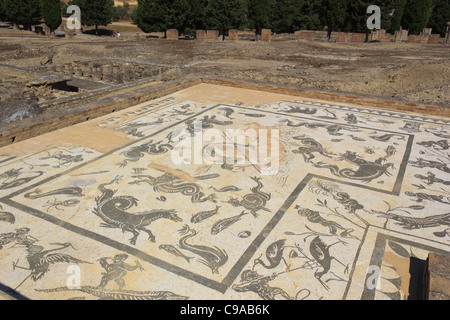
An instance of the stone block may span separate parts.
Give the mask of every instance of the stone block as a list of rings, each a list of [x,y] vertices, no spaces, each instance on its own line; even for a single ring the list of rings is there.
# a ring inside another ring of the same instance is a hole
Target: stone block
[[[369,37],[369,41],[373,42],[378,41],[382,40],[381,39],[381,35],[380,30],[372,30]]]
[[[65,37],[71,39],[74,37],[74,30],[66,29],[65,32]]]
[[[427,260],[425,269],[424,280],[424,298],[427,300],[450,300],[450,257],[441,255],[434,253],[430,253]]]
[[[262,29],[261,32],[261,41],[264,42],[271,42],[271,39],[272,33],[271,29]]]
[[[354,43],[362,43],[364,42],[366,38],[366,34],[362,33],[352,33],[351,36],[351,42]]]
[[[432,33],[432,28],[424,28],[421,34],[424,35],[431,35]]]
[[[202,41],[211,40],[217,40],[219,36],[219,31],[215,30],[197,30],[196,33],[196,40]]]
[[[408,40],[408,42],[413,43],[420,43],[427,44],[429,40],[429,36],[427,35],[409,35]]]
[[[338,35],[337,42],[344,43],[346,43],[348,40],[348,34],[344,32],[342,32],[338,33]]]
[[[206,40],[207,34],[206,35],[206,30],[198,30],[200,29],[196,30],[196,40],[202,41]]]
[[[218,39],[220,32],[217,30],[207,30],[206,33],[206,40],[218,40]]]
[[[381,37],[380,41],[383,42],[391,42],[393,39],[393,35],[389,33],[383,33],[381,36]]]
[[[232,41],[238,41],[239,39],[239,37],[238,30],[229,30],[229,34],[228,39]]]
[[[49,27],[45,26],[44,28],[45,34],[48,38],[51,37],[51,29]]]
[[[401,29],[397,31],[395,31],[394,38],[394,42],[404,42],[408,41],[408,38],[409,30],[405,30]]]
[[[430,35],[428,40],[428,44],[438,44],[440,43],[440,39],[441,39],[439,34],[433,34],[431,35]]]
[[[314,31],[304,30],[300,30],[298,34],[298,40],[302,40],[313,41],[315,40],[315,35]]]
[[[166,30],[166,39],[171,40],[178,40],[178,30],[174,29],[168,29],[170,30]]]

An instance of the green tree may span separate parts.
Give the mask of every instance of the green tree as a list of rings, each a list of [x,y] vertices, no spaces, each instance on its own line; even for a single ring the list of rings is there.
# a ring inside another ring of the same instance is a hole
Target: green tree
[[[402,18],[402,26],[406,29],[408,29],[410,33],[415,34],[420,34],[423,30],[428,24],[430,20],[433,9],[433,0],[408,0],[406,4],[404,14]]]
[[[320,8],[320,18],[323,25],[327,27],[328,36],[327,36],[329,40],[333,31],[339,31],[343,30],[346,20],[347,14],[348,0],[322,0]]]
[[[0,21],[6,21],[6,15],[4,9],[4,1],[2,0],[0,2]]]
[[[138,6],[133,15],[133,20],[135,24],[145,32],[163,32],[169,29],[175,29],[184,34],[194,34],[196,29],[206,27],[206,9],[208,0],[138,0]]]
[[[258,39],[258,35],[260,34],[262,29],[270,27],[270,18],[272,14],[271,10],[273,9],[272,0],[247,0],[248,10],[248,17],[250,25],[255,29],[256,39]]]
[[[367,20],[369,16],[367,13],[367,8],[375,1],[359,0],[350,0],[348,2],[346,15],[345,22],[345,26],[344,30],[348,32],[364,33],[368,32],[367,24]]]
[[[134,21],[137,26],[144,32],[148,33],[153,32],[162,32],[168,29],[168,24],[167,13],[168,11],[167,2],[163,0],[138,0],[138,6],[135,12],[134,17]]]
[[[272,6],[273,6],[271,18],[271,26],[274,32],[279,33],[292,33],[298,30],[319,30],[322,26],[319,16],[319,12],[321,0],[274,0]]]
[[[300,1],[296,0],[274,0],[272,3],[271,15],[270,18],[272,31],[276,33],[294,33],[294,23],[296,18],[300,13]]]
[[[230,29],[237,29],[241,27],[243,23],[244,19],[245,11],[245,4],[243,0],[210,0],[206,8],[206,25],[208,29],[212,29],[222,31],[224,41],[226,34]]]
[[[124,20],[128,18],[129,18],[128,9],[124,6],[114,6],[112,12],[112,20],[115,21]],[[128,4],[127,2],[126,4]]]
[[[128,17],[129,17],[130,11],[130,6],[128,2],[124,2],[123,5],[124,12],[125,12]]]
[[[190,3],[191,7],[190,8],[189,22],[190,20],[189,28],[192,28],[191,32],[195,33],[195,30],[200,29],[205,29],[207,28],[206,23],[207,17],[206,8],[208,4],[209,0],[191,0]]]
[[[297,30],[305,29],[308,30],[318,30],[323,29],[320,19],[320,12],[321,0],[302,0],[301,3],[300,14],[297,15],[294,22],[294,29]]]
[[[98,25],[106,26],[112,22],[114,6],[114,0],[77,0],[72,3],[79,6],[81,11],[81,21],[82,25],[91,26],[95,26],[97,36],[98,34]]]
[[[167,29],[176,29],[183,34],[190,26],[190,20],[189,20],[191,8],[190,4],[188,0],[166,0],[167,6],[166,4],[166,9]]]
[[[3,0],[3,4],[4,12],[6,20],[12,21],[15,25],[23,24],[25,29],[31,30],[31,24],[39,22],[42,17],[41,10],[41,5],[40,0]]]
[[[447,28],[446,26],[448,21],[450,21],[450,2],[447,0],[436,0],[433,7],[433,11],[428,26],[433,29],[433,33],[437,33],[444,37],[445,37]]]
[[[42,14],[46,25],[50,28],[52,32],[58,28],[61,24],[62,20],[61,11],[61,4],[60,0],[42,0]]]
[[[408,0],[394,0],[393,3],[393,11],[389,14],[392,14],[392,18],[390,22],[389,28],[387,30],[392,33],[398,30],[402,27],[402,20],[404,13],[406,4]]]

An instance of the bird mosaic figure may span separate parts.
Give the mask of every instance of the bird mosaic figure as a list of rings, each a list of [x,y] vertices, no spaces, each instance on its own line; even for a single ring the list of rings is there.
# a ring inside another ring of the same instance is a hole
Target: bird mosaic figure
[[[266,258],[269,264],[267,266],[265,263],[261,258],[261,257],[254,260],[253,271],[256,265],[261,265],[267,269],[274,269],[280,265],[281,261],[283,261],[288,271],[290,267],[283,256],[283,252],[285,248],[286,239],[282,239],[274,242],[267,247],[266,252]]]
[[[54,252],[59,251],[69,247],[73,248],[72,244],[68,243],[61,244],[57,243],[52,244],[60,246],[57,248],[48,250],[44,250],[44,247],[37,245],[30,245],[27,249],[27,259],[29,266],[28,268],[20,266],[18,266],[18,261],[13,264],[13,270],[17,269],[15,268],[32,271],[14,290],[15,292],[27,279],[31,278],[35,282],[43,278],[50,270],[50,266],[60,263],[64,263],[79,264],[85,263],[90,264],[90,263],[73,257],[69,255],[62,253],[51,253]]]
[[[325,282],[328,282],[333,279],[330,279],[324,282],[322,278],[324,275],[330,272],[332,260],[336,260],[339,263],[345,267],[345,274],[348,270],[348,266],[345,265],[330,254],[330,248],[336,244],[341,243],[340,241],[328,246],[321,240],[319,236],[315,237],[310,244],[310,252],[313,257],[316,261],[322,268],[322,271],[317,270],[314,275],[317,280],[328,290],[330,290],[328,286]],[[342,278],[338,280],[343,280]]]

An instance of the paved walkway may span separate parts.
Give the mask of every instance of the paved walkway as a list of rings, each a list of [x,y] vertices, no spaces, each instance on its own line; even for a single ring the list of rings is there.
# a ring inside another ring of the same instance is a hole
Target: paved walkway
[[[8,146],[0,149],[0,269],[1,297],[7,298],[8,287],[30,299],[110,298],[195,299],[407,299],[415,280],[409,273],[411,262],[426,259],[429,252],[450,254],[450,213],[449,120],[307,100],[291,96],[205,84],[201,84],[160,99],[132,107],[123,111]],[[192,135],[199,132],[196,122],[201,121],[205,140],[199,152],[191,157],[184,152],[199,143]],[[256,140],[232,141],[229,129],[256,132]],[[268,155],[279,155],[265,162],[251,160],[256,150]],[[224,158],[229,160],[225,163],[213,163]],[[215,139],[205,139],[211,133]]]

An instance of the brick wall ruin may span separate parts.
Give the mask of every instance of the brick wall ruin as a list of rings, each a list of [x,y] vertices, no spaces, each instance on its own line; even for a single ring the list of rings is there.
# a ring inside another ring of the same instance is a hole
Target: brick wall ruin
[[[397,30],[394,35],[389,33],[385,29],[378,30],[374,30],[367,34],[363,33],[332,32],[329,40],[327,31],[300,30],[292,34],[274,34],[271,29],[263,29],[261,32],[261,41],[266,42],[271,42],[272,40],[288,40],[311,41],[326,41],[344,43],[384,42],[382,43],[397,42],[404,42],[428,44],[435,44],[444,43],[445,39],[441,38],[439,34],[432,34],[432,29],[426,28],[421,35],[409,35],[409,30]],[[196,30],[196,40],[203,41],[215,41],[219,39],[219,31],[215,30]],[[229,30],[227,39],[231,41],[246,40],[255,40],[255,37],[244,37],[239,34],[239,30]],[[166,30],[167,39],[178,39],[178,30]]]
[[[100,81],[108,83],[120,84],[135,81],[142,78],[147,78],[156,76],[168,70],[168,66],[161,66],[153,64],[139,63],[128,60],[110,59],[100,59],[96,60],[76,61],[75,62],[66,64],[55,64],[48,66],[42,66],[34,68],[43,71],[72,75],[77,78],[86,79],[90,79],[96,81]]]
[[[218,40],[219,36],[219,31],[215,30],[196,30],[196,40],[203,41],[210,40],[214,40],[212,41]]]
[[[171,40],[178,40],[179,35],[178,30],[174,29],[168,29],[170,30],[166,30],[166,39]]]
[[[420,35],[410,35],[408,30],[400,29],[393,34],[387,33],[385,29],[371,31],[368,36],[364,33],[332,32],[329,41],[327,31],[300,30],[292,34],[274,34],[271,29],[263,29],[261,33],[261,41],[266,42],[270,42],[273,40],[289,40],[312,41],[326,41],[342,43],[382,42],[384,43],[395,42],[405,42],[427,44],[435,44],[446,43],[447,38],[441,38],[439,34],[432,34],[432,28],[425,28]],[[214,41],[219,40],[220,31],[216,30],[196,30],[196,34],[195,39],[201,41]],[[255,37],[241,36],[239,30],[229,30],[227,39],[231,41],[246,40],[255,40]],[[175,29],[168,29],[165,33],[165,38],[169,40],[179,40],[179,31]],[[43,34],[50,36],[50,29],[44,25],[34,27],[37,34]],[[80,30],[69,30],[61,27],[57,30],[64,31],[66,38],[73,38],[75,33],[80,33]]]

